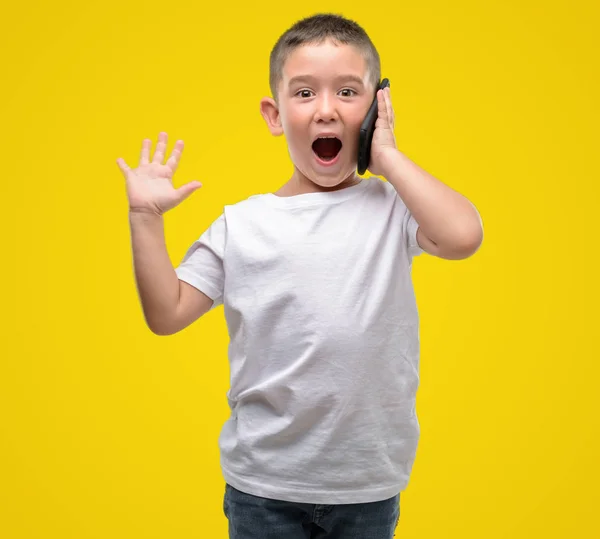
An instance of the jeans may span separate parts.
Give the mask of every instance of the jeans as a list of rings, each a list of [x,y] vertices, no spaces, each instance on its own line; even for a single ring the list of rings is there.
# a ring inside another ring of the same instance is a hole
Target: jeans
[[[325,505],[282,501],[259,497],[240,491],[226,483],[223,508],[229,523],[229,539],[392,539],[400,517],[400,494],[386,500],[368,503]]]

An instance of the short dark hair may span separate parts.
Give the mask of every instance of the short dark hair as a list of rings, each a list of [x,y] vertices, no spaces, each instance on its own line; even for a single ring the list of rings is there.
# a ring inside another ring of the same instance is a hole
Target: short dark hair
[[[379,84],[381,75],[380,58],[378,53],[370,38],[362,27],[354,21],[337,14],[329,13],[319,13],[298,21],[281,35],[270,54],[270,72],[269,81],[272,95],[277,102],[277,89],[283,77],[283,67],[290,54],[297,48],[306,44],[319,45],[329,39],[338,44],[348,44],[356,47],[366,60],[369,79],[375,89]]]

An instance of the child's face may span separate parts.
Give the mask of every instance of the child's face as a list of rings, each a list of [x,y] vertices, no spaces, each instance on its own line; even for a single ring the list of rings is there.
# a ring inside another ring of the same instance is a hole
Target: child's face
[[[280,84],[278,94],[279,106],[270,98],[262,99],[261,110],[273,135],[285,135],[290,155],[301,181],[309,180],[322,187],[334,187],[350,177],[354,177],[356,172],[359,128],[375,95],[375,89],[370,82],[366,61],[356,48],[350,45],[336,45],[329,40],[320,45],[305,45],[296,49],[287,60],[283,68],[283,79]],[[334,164],[329,165],[322,164],[313,150],[313,142],[318,135],[325,132],[334,133],[343,144]]]

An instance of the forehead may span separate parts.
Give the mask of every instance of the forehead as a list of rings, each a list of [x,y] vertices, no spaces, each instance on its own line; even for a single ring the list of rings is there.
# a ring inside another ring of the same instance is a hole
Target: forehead
[[[328,40],[320,44],[305,44],[295,49],[288,57],[283,67],[283,83],[286,87],[292,78],[304,76],[326,80],[344,75],[353,75],[365,81],[367,74],[367,64],[365,58],[355,46],[344,44],[336,44]]]

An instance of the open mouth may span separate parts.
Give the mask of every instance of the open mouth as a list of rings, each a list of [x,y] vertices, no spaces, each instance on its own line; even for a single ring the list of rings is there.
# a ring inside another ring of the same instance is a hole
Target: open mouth
[[[319,137],[313,142],[312,147],[313,151],[320,160],[326,163],[334,161],[341,150],[342,146],[341,140],[336,137]]]

